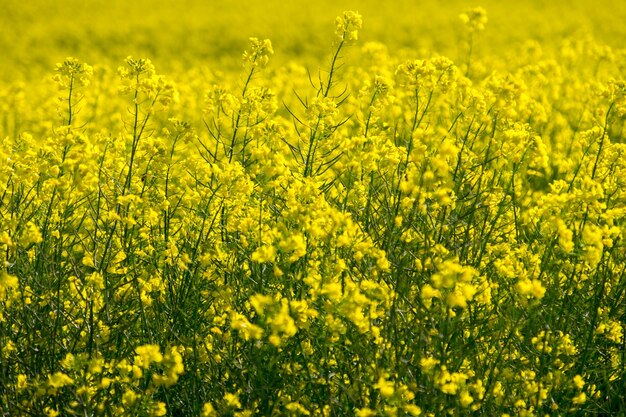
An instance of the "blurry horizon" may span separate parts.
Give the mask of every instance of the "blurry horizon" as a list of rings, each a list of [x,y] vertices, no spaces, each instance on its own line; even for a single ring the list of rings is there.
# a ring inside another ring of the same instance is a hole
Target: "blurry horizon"
[[[334,17],[344,10],[357,10],[363,15],[364,23],[359,42],[376,41],[387,45],[392,51],[404,48],[436,52],[456,58],[459,22],[458,15],[469,7],[481,6],[487,10],[489,21],[478,43],[481,48],[507,53],[506,49],[519,44],[526,39],[542,40],[589,33],[597,40],[612,47],[621,47],[626,39],[626,28],[618,22],[626,19],[626,7],[609,2],[563,1],[544,2],[536,0],[513,2],[451,0],[442,9],[436,1],[374,1],[326,0],[311,2],[298,1],[286,2],[275,0],[242,2],[189,0],[171,1],[75,0],[50,1],[38,0],[29,1],[3,0],[3,11],[0,15],[0,49],[4,58],[0,79],[28,79],[50,71],[55,63],[67,56],[75,56],[86,62],[116,64],[129,55],[151,58],[159,68],[195,65],[208,65],[228,70],[240,67],[240,56],[250,37],[270,38],[274,44],[276,64],[281,64],[293,58],[312,57],[322,59],[329,50],[333,35]],[[530,29],[521,34],[516,29],[522,24]],[[435,33],[451,33],[442,38]]]

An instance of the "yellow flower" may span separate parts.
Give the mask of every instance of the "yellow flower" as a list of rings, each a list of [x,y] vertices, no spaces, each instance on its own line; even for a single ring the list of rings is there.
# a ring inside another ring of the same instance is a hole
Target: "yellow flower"
[[[451,307],[459,307],[463,308],[467,307],[467,300],[463,295],[463,294],[457,291],[452,291],[454,292],[449,293],[447,297],[446,298],[447,304]]]
[[[584,388],[585,383],[584,379],[579,375],[576,375],[573,379],[574,386],[579,390],[582,390],[583,386]]]
[[[358,12],[352,11],[346,11],[341,15],[336,18],[336,31],[335,31],[337,38],[341,41],[354,41],[358,39],[358,32],[362,25],[362,16]]]
[[[254,324],[250,323],[246,317],[239,313],[233,312],[231,320],[231,327],[234,329],[239,331],[244,340],[257,339],[261,339],[263,332],[262,328]]]
[[[586,394],[583,392],[580,393],[572,398],[572,403],[576,405],[584,404],[586,402],[587,398]]]
[[[56,64],[54,80],[58,83],[60,88],[73,88],[77,85],[87,86],[93,73],[93,67],[81,62],[77,59],[72,57],[68,57],[61,63]]]
[[[546,291],[541,282],[536,279],[531,279],[525,278],[518,281],[516,285],[516,288],[521,295],[530,297],[531,296],[539,299],[543,298]]]
[[[145,369],[149,368],[152,363],[159,363],[163,361],[163,356],[160,352],[159,346],[155,345],[144,345],[136,348],[135,351],[137,355],[135,358],[135,364]]]
[[[281,241],[279,245],[280,249],[286,252],[291,252],[291,255],[287,258],[288,262],[292,263],[296,261],[306,255],[307,249],[307,243],[305,237],[300,233],[296,233]]]
[[[468,28],[469,32],[484,30],[486,24],[488,20],[486,11],[481,7],[475,7],[477,8],[470,9],[463,13],[459,16],[461,20]]]
[[[251,45],[251,49],[244,52],[243,57],[244,61],[250,64],[254,67],[258,66],[263,67],[267,64],[269,60],[269,56],[274,53],[271,42],[269,39],[260,40],[254,37],[249,38]]]
[[[291,413],[295,415],[301,415],[306,416],[310,415],[310,412],[303,406],[300,403],[296,402],[291,402],[284,407]]]
[[[392,396],[393,395],[395,391],[393,382],[389,381],[383,376],[381,376],[378,380],[378,382],[373,386],[378,389],[381,394],[384,398],[388,398]]]
[[[358,417],[372,417],[376,415],[377,413],[373,410],[369,408],[365,407],[357,410],[355,414]]]
[[[162,359],[163,367],[163,374],[153,374],[152,378],[155,384],[169,387],[173,385],[178,381],[179,377],[184,371],[183,359],[179,350],[183,348],[175,347],[170,347]]]
[[[50,407],[47,407],[44,409],[44,413],[45,411],[47,417],[55,417],[59,416],[60,413],[57,410]]]
[[[265,295],[260,294],[256,294],[251,296],[249,300],[250,304],[254,309],[258,315],[263,316],[267,306],[273,303],[272,297]]]
[[[27,385],[27,376],[23,374],[19,374],[17,377],[17,382],[16,386],[18,390],[23,390]]]
[[[139,397],[139,395],[135,393],[132,389],[127,389],[122,396],[122,404],[127,407],[128,407],[132,406]]]
[[[421,408],[416,405],[412,404],[407,404],[403,406],[404,411],[410,415],[414,417],[421,416],[422,412]]]
[[[281,301],[280,307],[277,313],[267,320],[268,323],[272,329],[273,334],[270,340],[273,344],[278,345],[274,342],[280,341],[283,338],[288,338],[294,336],[298,330],[294,320],[291,316],[289,303],[287,299],[283,298]],[[279,340],[275,338],[279,336]]]
[[[241,404],[238,395],[230,393],[226,393],[224,396],[224,401],[227,407],[234,408],[240,408]]]
[[[253,252],[251,257],[252,261],[259,263],[263,263],[274,262],[276,255],[276,249],[271,245],[265,245],[258,248]]]
[[[151,413],[152,416],[159,417],[164,416],[168,413],[167,412],[166,404],[162,402],[157,402]]]
[[[429,284],[425,284],[422,288],[420,294],[420,296],[427,307],[430,307],[432,303],[432,299],[435,298],[441,298],[441,292],[439,289],[435,289],[434,287]]]
[[[460,403],[462,407],[467,407],[474,402],[474,400],[472,396],[466,391],[462,391],[459,398]]]
[[[25,227],[23,231],[20,239],[20,243],[24,245],[35,244],[41,243],[44,240],[39,229],[33,222],[28,222]]]
[[[48,385],[55,389],[61,388],[68,385],[72,385],[75,381],[67,375],[59,371],[58,371],[51,375],[48,376]]]
[[[212,404],[207,402],[207,403],[204,404],[202,413],[202,417],[216,417],[217,415],[216,411]]]
[[[420,361],[420,366],[423,372],[427,374],[429,374],[440,361],[434,358],[430,357],[425,357],[427,358],[421,358]]]

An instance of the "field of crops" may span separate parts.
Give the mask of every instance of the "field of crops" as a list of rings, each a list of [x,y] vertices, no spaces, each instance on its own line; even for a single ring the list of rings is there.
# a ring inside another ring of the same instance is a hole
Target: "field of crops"
[[[499,416],[626,416],[626,26],[626,5],[609,1],[499,2],[433,1],[206,1],[2,0],[0,16],[0,312],[0,416]]]

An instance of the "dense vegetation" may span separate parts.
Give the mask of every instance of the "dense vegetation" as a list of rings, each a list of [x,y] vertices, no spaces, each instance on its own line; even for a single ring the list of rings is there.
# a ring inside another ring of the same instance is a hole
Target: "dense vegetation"
[[[153,51],[171,72],[164,76],[148,58],[127,57],[115,72],[111,62],[124,43],[112,41],[115,25],[105,19],[92,27],[106,46],[86,52],[95,61],[57,57],[58,65],[42,80],[46,59],[64,48],[54,41],[45,55],[23,49],[36,35],[18,41],[3,33],[14,60],[3,68],[5,81],[0,84],[0,369],[0,411],[1,415],[253,416],[411,416],[472,415],[495,416],[624,415],[626,411],[626,245],[623,240],[626,205],[626,147],[624,143],[626,51],[579,34],[534,39],[530,26],[519,28],[528,39],[520,43],[499,24],[500,40],[487,41],[490,23],[483,8],[455,10],[454,33],[419,43],[420,52],[406,48],[407,38],[384,35],[391,45],[361,39],[367,31],[367,17],[351,11],[338,15],[333,33],[300,33],[276,65],[271,41],[250,37],[238,69],[227,36],[219,48],[191,42],[175,61],[165,62],[173,41],[158,23],[168,10],[147,14],[145,23],[157,40]],[[90,32],[69,19],[67,33],[79,53]],[[30,19],[29,6],[8,2],[17,27]],[[32,31],[59,40],[55,18]],[[310,67],[319,49],[304,44],[321,38],[329,56]],[[235,25],[241,41],[248,37],[245,18]],[[455,53],[454,61],[430,47],[438,45]],[[619,27],[607,25],[599,33],[619,33]],[[205,65],[210,56],[226,65]],[[563,31],[575,13],[561,19]]]

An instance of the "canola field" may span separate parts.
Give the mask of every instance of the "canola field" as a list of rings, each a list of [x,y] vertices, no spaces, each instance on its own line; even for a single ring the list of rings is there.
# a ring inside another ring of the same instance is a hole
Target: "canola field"
[[[423,1],[154,1],[2,0],[0,18],[0,319],[0,416],[432,416],[626,416],[626,48],[626,5],[613,1]]]

